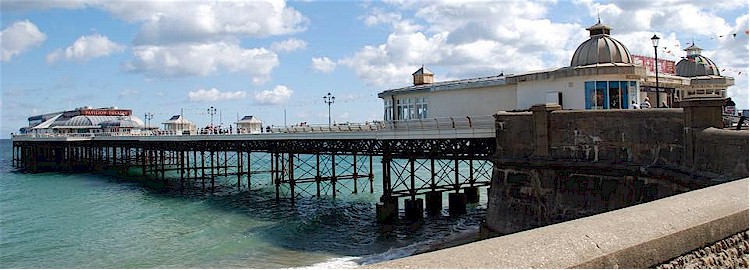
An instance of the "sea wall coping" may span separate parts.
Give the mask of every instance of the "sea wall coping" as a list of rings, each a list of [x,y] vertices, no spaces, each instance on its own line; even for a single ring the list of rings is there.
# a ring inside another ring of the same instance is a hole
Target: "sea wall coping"
[[[748,178],[684,193],[650,202],[592,216],[446,249],[366,266],[368,268],[646,268],[654,266],[710,243],[714,243],[739,232],[748,230]]]

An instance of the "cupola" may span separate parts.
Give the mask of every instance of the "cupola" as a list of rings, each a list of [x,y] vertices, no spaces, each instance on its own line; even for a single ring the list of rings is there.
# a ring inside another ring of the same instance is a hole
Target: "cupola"
[[[627,48],[619,41],[610,36],[610,32],[611,28],[598,21],[596,24],[586,29],[590,32],[590,38],[578,46],[572,58],[570,66],[574,67],[579,66],[583,66],[595,64],[612,63],[633,63],[632,58]]]
[[[688,54],[676,64],[676,72],[678,76],[687,77],[691,77],[713,75],[720,76],[719,70],[715,63],[710,59],[701,55],[702,49],[694,44],[683,50]]]
[[[414,85],[417,85],[430,84],[434,82],[434,73],[423,66],[411,75],[413,75],[413,81]]]

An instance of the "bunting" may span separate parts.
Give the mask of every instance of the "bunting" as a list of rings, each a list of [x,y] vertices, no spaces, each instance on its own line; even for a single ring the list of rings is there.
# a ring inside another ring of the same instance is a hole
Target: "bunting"
[[[729,37],[733,38],[737,38],[737,36],[741,33],[739,32],[735,32],[737,33],[731,33],[718,35],[708,36],[705,37],[709,40],[715,40],[729,38]],[[688,45],[694,44],[697,40],[698,42],[703,41],[707,39],[697,39],[689,42],[685,42],[685,45],[690,46]],[[750,30],[747,29],[743,31],[745,35],[746,36],[750,35]]]

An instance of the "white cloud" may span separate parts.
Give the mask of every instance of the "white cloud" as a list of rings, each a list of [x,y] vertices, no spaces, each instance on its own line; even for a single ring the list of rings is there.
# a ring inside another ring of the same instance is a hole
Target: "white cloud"
[[[293,38],[279,42],[275,42],[271,44],[271,50],[275,51],[276,52],[292,52],[297,50],[304,49],[306,48],[307,44],[305,41]]]
[[[115,1],[116,3],[109,3],[103,4],[104,8],[122,18],[132,21],[143,21],[140,31],[133,42],[140,45],[147,44],[169,44],[187,42],[203,42],[223,40],[227,37],[261,37],[297,33],[306,29],[308,19],[295,9],[286,6],[285,1],[173,1],[142,5],[143,1]]]
[[[10,61],[13,56],[21,54],[31,48],[39,45],[46,40],[46,35],[39,30],[36,25],[27,20],[13,23],[13,24],[0,32],[1,48],[1,61]]]
[[[274,89],[261,91],[260,93],[256,93],[254,97],[257,102],[263,104],[270,104],[277,105],[286,103],[291,97],[293,93],[293,91],[285,86],[281,85],[277,85]]]
[[[67,60],[78,60],[85,61],[94,58],[106,56],[114,53],[123,51],[124,46],[111,41],[105,36],[94,34],[96,35],[83,36],[78,39],[70,46],[64,49],[58,49],[47,56],[47,62],[51,63],[55,62],[61,58],[65,58]]]
[[[366,46],[351,56],[341,59],[339,63],[351,67],[359,77],[368,84],[383,87],[403,86],[411,81],[410,74],[422,65],[443,67],[447,72],[436,74],[436,80],[495,75],[501,72],[514,72],[534,70],[556,66],[567,65],[577,43],[585,39],[586,33],[579,25],[567,23],[556,23],[546,19],[547,3],[539,2],[515,1],[463,2],[444,1],[440,2],[405,2],[396,8],[405,12],[400,15],[377,11],[365,19],[366,24],[384,23],[386,19],[401,18],[405,13],[414,11],[415,18],[407,18],[391,23],[392,31],[384,43],[376,46]],[[423,26],[414,22],[426,22]]]
[[[140,95],[140,91],[136,89],[127,89],[120,91],[118,94],[118,99],[124,98],[135,97],[139,97]]]
[[[190,101],[201,102],[212,102],[224,100],[229,100],[244,99],[247,95],[247,93],[243,91],[229,92],[222,92],[215,88],[208,89],[210,90],[200,89],[193,91],[189,92],[188,95]]]
[[[181,76],[195,75],[206,76],[222,68],[232,72],[243,72],[250,75],[253,83],[259,84],[269,80],[271,71],[279,64],[276,54],[264,48],[245,49],[234,43],[219,42],[203,44],[185,44],[170,46],[138,46],[133,48],[134,59],[124,64],[125,71],[142,72],[152,75]]]
[[[0,5],[4,11],[12,11],[19,10],[17,11],[36,10],[43,10],[55,8],[73,9],[82,8],[86,6],[87,2],[93,2],[91,1],[83,0],[61,1],[37,0],[4,0],[0,1]]]
[[[366,26],[374,26],[380,24],[391,24],[395,22],[401,21],[401,15],[397,13],[393,12],[386,12],[381,9],[374,9],[371,13],[367,15],[362,18]]]
[[[337,64],[335,63],[327,57],[318,58],[316,57],[317,58],[312,58],[312,67],[315,71],[323,73],[329,73],[333,71],[336,67]]]

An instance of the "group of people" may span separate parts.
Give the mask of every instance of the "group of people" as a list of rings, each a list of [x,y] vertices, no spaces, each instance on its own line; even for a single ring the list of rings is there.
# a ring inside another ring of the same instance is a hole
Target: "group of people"
[[[641,105],[637,104],[635,100],[632,100],[630,107],[630,109],[645,109],[652,108],[651,103],[650,105],[649,98],[647,97],[645,97],[643,102],[641,102]],[[658,107],[660,108],[669,108],[666,101],[662,101],[661,106]]]

